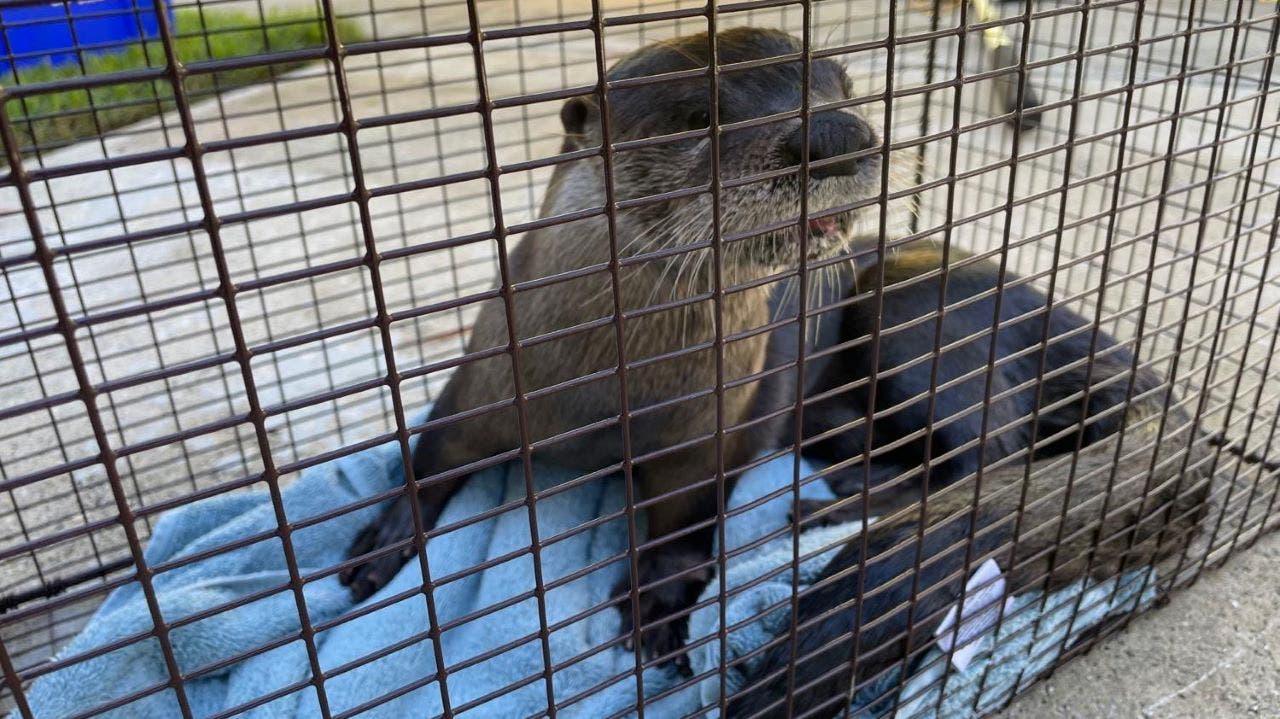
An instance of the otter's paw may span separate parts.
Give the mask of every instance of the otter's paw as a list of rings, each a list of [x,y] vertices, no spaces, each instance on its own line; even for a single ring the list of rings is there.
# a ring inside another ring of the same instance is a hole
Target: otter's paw
[[[688,633],[688,615],[674,616],[694,603],[712,576],[711,567],[697,567],[707,560],[701,553],[675,550],[664,551],[660,548],[640,555],[639,562],[639,617],[643,655],[649,660],[667,656],[679,650],[685,643]],[[630,596],[631,584],[629,577],[625,577],[614,587],[613,596],[621,596],[618,606],[622,615],[622,634],[627,637],[624,646],[628,649],[634,649],[632,636],[635,625]],[[688,669],[688,658],[683,654],[670,658],[682,671]]]
[[[398,551],[367,558],[362,562],[346,568],[338,574],[342,584],[349,587],[356,602],[363,601],[391,581],[401,568],[415,553],[414,547],[410,546]],[[402,500],[395,503],[377,520],[363,529],[353,543],[347,555],[354,558],[374,552],[413,536],[414,532],[412,513],[407,501]]]

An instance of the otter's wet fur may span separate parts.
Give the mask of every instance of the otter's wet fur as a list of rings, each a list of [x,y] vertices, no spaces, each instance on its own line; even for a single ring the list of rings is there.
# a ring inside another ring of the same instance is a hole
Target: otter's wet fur
[[[730,384],[762,370],[768,332],[751,332],[769,324],[771,287],[764,285],[729,291],[718,304],[712,301],[713,202],[709,193],[700,192],[616,213],[617,246],[623,259],[684,247],[684,254],[626,264],[620,272],[631,449],[641,499],[679,492],[672,498],[644,504],[649,541],[639,554],[640,618],[646,625],[689,606],[711,573],[710,549],[717,488],[715,319],[718,312],[724,337],[723,380]],[[422,525],[429,530],[468,469],[488,457],[515,457],[523,439],[534,444],[533,459],[588,472],[618,466],[624,456],[616,337],[611,276],[605,269],[534,287],[519,285],[612,262],[607,219],[599,214],[532,231],[509,252],[510,302],[513,308],[527,436],[522,435],[503,299],[488,300],[480,307],[467,352],[489,354],[459,366],[432,408],[429,429],[421,433],[413,457]],[[850,84],[843,68],[829,60],[814,60],[811,64],[811,172],[806,192],[810,216],[825,212],[833,220],[807,237],[810,258],[833,257],[876,223],[847,207],[880,193],[879,139],[864,119],[849,110],[821,110],[820,105],[849,98]],[[720,235],[731,239],[761,228],[777,228],[723,243],[723,281],[725,288],[792,267],[799,261],[800,180],[797,172],[721,189]],[[709,80],[699,77],[611,89],[606,95],[611,143],[707,128]],[[713,170],[712,142],[704,135],[615,152],[613,159],[614,200],[623,201],[710,184]],[[720,125],[800,109],[802,64],[795,60],[720,75],[718,104]],[[398,501],[357,539],[352,556],[369,555],[341,575],[360,599],[383,586],[413,554],[414,515],[407,501]],[[718,165],[722,182],[797,166],[799,117],[722,132]],[[567,216],[607,205],[603,158],[593,156],[557,164],[546,191],[541,217]],[[619,61],[607,74],[616,81],[707,67],[709,54],[707,35],[694,35],[648,45]],[[798,53],[800,41],[779,31],[739,28],[716,36],[721,65]],[[566,153],[599,146],[602,141],[601,112],[595,97],[569,99],[562,108]],[[731,428],[750,419],[758,382],[745,382],[724,389],[722,427]],[[648,656],[668,655],[683,642],[684,617],[648,629],[642,639]],[[743,465],[762,440],[750,430],[723,434],[723,469]],[[700,297],[683,308],[637,313],[658,302]],[[623,604],[623,631],[631,632],[631,606]],[[626,597],[633,583],[620,583],[615,596]],[[661,545],[652,541],[677,533]]]
[[[940,248],[924,244],[885,259],[882,313],[869,302],[852,304],[842,312],[840,343],[854,343],[826,361],[805,417],[805,437],[827,436],[808,452],[830,463],[865,456],[866,427],[844,428],[867,417],[870,371],[877,370],[871,462],[856,463],[832,476],[832,484],[846,499],[833,509],[806,501],[799,514],[826,523],[863,519],[863,488],[870,515],[884,517],[860,537],[845,545],[798,601],[793,703],[788,712],[786,697],[792,654],[790,643],[780,638],[752,662],[744,692],[730,701],[729,717],[833,716],[843,707],[853,686],[861,687],[896,666],[915,668],[947,611],[958,599],[970,570],[991,556],[1005,573],[1009,592],[1058,588],[1087,575],[1100,580],[1180,553],[1195,532],[1207,499],[1209,442],[1175,404],[1164,414],[1164,437],[1157,437],[1166,394],[1158,377],[1143,367],[1133,376],[1133,354],[1119,343],[1081,316],[1058,305],[1046,314],[1047,297],[1009,272],[1002,278],[997,264],[952,251],[946,275],[946,311],[939,327],[936,311],[942,281]],[[997,288],[1002,300],[989,402],[986,387]],[[855,285],[868,297],[880,274],[875,266],[862,270]],[[931,354],[937,331],[941,349],[934,393]],[[868,341],[879,316],[879,353],[873,359]],[[925,479],[922,463],[927,456],[936,459]],[[929,445],[921,435],[927,425],[934,427]],[[1046,323],[1051,345],[1041,349]],[[1092,343],[1095,351],[1091,371],[1086,365]],[[1030,419],[1039,408],[1034,435]],[[1083,448],[1073,463],[1077,440]]]

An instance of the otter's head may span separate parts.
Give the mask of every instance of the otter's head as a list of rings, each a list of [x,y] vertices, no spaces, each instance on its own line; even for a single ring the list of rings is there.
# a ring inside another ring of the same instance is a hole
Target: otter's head
[[[807,188],[802,188],[800,164],[805,145],[799,116],[754,123],[750,121],[802,109],[803,67],[799,58],[737,68],[725,66],[799,54],[801,41],[777,30],[739,28],[718,33],[718,121],[721,128],[718,169],[721,182],[721,236],[726,238],[725,264],[772,269],[797,265],[801,247],[799,224],[802,193],[807,190],[809,217],[841,207],[841,211],[808,221],[806,251],[810,259],[832,256],[845,249],[853,238],[859,212],[846,208],[880,192],[879,140],[867,121],[851,110],[821,107],[850,98],[850,81],[840,64],[824,58],[810,62]],[[609,137],[612,144],[683,133],[688,137],[616,148],[614,159],[615,194],[618,201],[649,196],[710,184],[715,166],[709,134],[710,82],[703,70],[710,64],[706,33],[651,44],[620,60],[608,73],[609,81],[650,80],[644,84],[624,82],[608,91]],[[628,255],[706,242],[712,235],[713,202],[706,191],[626,211],[619,216],[620,239]],[[570,99],[561,111],[568,150],[600,146],[602,138],[600,110],[594,96]],[[679,72],[679,79],[651,78]]]

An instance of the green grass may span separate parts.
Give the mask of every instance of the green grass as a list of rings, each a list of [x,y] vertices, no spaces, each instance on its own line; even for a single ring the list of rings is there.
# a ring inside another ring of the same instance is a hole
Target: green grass
[[[172,88],[167,79],[43,93],[9,101],[7,106],[22,154],[49,149],[96,136],[174,108]],[[175,10],[174,34],[177,57],[184,63],[326,46],[327,38],[324,22],[314,14],[303,12],[270,12],[264,19],[249,13],[188,8]],[[83,65],[75,61],[57,66],[46,64],[26,67],[0,74],[0,85],[16,86],[165,65],[164,49],[159,39],[134,43],[114,52],[84,53]],[[189,76],[184,85],[192,100],[212,93],[266,81],[305,63],[279,63]],[[360,39],[360,32],[353,22],[338,20],[338,34],[343,43]]]

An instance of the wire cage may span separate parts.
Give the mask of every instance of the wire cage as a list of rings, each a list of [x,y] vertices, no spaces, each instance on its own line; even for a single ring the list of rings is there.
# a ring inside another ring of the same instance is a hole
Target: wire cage
[[[1162,575],[1164,585],[1184,585],[1276,524],[1276,472],[1266,453],[1277,432],[1278,370],[1274,369],[1280,288],[1273,265],[1280,169],[1274,167],[1280,110],[1269,102],[1280,17],[1274,2],[1176,0],[1030,0],[1003,3],[851,0],[700,2],[652,0],[381,0],[278,4],[249,0],[94,5],[64,0],[58,6],[73,44],[24,54],[12,39],[38,21],[0,9],[1,60],[0,125],[7,163],[0,175],[0,629],[1,709],[41,717],[24,696],[44,678],[129,643],[159,642],[165,681],[79,709],[80,716],[117,709],[222,672],[242,656],[181,668],[170,639],[186,625],[155,604],[154,587],[164,573],[261,540],[283,543],[320,520],[284,516],[279,493],[310,468],[385,444],[405,447],[419,416],[465,364],[468,338],[483,300],[520,303],[507,252],[556,219],[541,204],[557,166],[626,149],[566,151],[560,109],[572,97],[600,97],[603,68],[654,40],[743,26],[781,28],[802,43],[795,64],[834,60],[844,66],[853,87],[843,109],[866,117],[881,139],[874,151],[897,179],[862,204],[873,230],[863,255],[885,258],[924,238],[989,259],[1088,319],[1162,380],[1153,392],[1200,427],[1199,439],[1155,438],[1154,444],[1203,444],[1213,477],[1198,531]],[[164,513],[255,488],[280,510],[277,529],[150,567],[142,552]],[[58,654],[113,591],[141,587],[153,626],[110,647]],[[429,681],[449,686],[447,670],[354,707],[325,703],[323,687],[352,668],[329,666],[291,686],[223,708],[226,717],[299,691],[321,697],[319,716],[344,716],[388,706]],[[82,43],[74,30],[84,11],[160,23],[153,39]],[[316,670],[316,638],[346,620],[306,619],[285,637],[265,637],[250,656],[301,640]],[[304,584],[334,581],[335,568],[300,566],[290,555],[289,572],[267,591],[294,596],[305,614]],[[532,683],[563,713],[587,700],[557,693],[551,655]],[[817,270],[798,259],[772,281],[818,284]],[[612,683],[632,683],[651,662],[640,652]],[[463,689],[443,714],[487,711]],[[809,103],[776,122],[813,122]],[[615,219],[628,208],[612,201],[590,212]],[[619,262],[587,269],[618,281]],[[1103,631],[1071,647],[1057,662],[1087,649]],[[1017,50],[993,64],[988,45]],[[843,309],[804,302],[808,315]],[[547,643],[546,613],[531,641]],[[1037,107],[1009,106],[1010,89]],[[416,641],[440,643],[439,626]],[[544,577],[530,596],[545,604]],[[545,536],[523,554],[547,552]],[[698,193],[723,192],[721,177]],[[179,698],[178,714],[200,713]],[[429,581],[414,597],[441,591]],[[133,51],[133,65],[109,60]],[[612,470],[632,472],[630,456]]]

